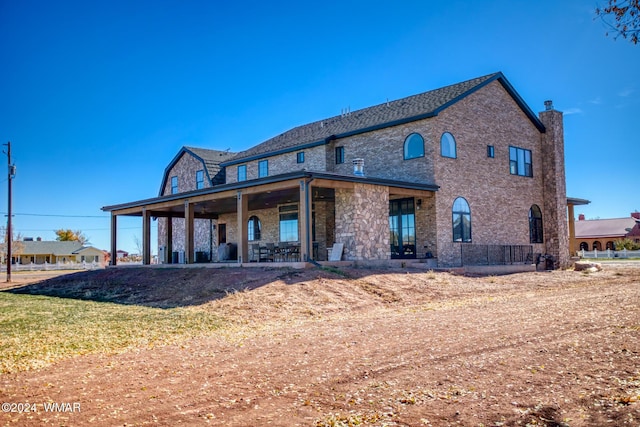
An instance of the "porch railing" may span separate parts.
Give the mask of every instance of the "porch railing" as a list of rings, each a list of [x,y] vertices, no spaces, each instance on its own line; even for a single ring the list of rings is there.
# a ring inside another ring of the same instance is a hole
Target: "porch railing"
[[[461,255],[462,265],[500,265],[523,264],[532,264],[536,262],[533,251],[533,245],[495,245],[473,244],[461,244]]]

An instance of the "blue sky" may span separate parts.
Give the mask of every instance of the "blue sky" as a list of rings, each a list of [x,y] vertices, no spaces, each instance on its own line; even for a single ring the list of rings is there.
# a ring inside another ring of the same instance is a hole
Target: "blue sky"
[[[109,218],[100,207],[157,196],[164,168],[183,145],[240,151],[298,125],[340,114],[342,108],[356,110],[501,70],[534,112],[539,112],[548,98],[565,114],[565,152],[568,196],[590,199],[593,203],[578,209],[589,218],[625,217],[639,208],[637,163],[640,153],[640,136],[637,125],[640,102],[640,46],[605,36],[606,27],[593,16],[597,1],[415,1],[231,2],[209,1],[0,1],[0,143],[11,141],[17,175],[14,182],[14,228],[24,236],[54,240],[56,228],[82,229],[96,248],[109,249]],[[120,219],[118,248],[136,252],[135,236],[140,236],[140,219]],[[6,157],[0,157],[0,212],[7,213]]]

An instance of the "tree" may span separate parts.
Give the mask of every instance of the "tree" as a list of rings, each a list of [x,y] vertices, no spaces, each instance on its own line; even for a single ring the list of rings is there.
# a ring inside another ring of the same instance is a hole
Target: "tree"
[[[0,258],[4,263],[7,256],[7,244],[9,236],[8,237],[7,227],[3,226],[0,226]],[[12,257],[16,257],[23,253],[24,247],[23,239],[22,235],[19,233],[12,237]]]
[[[608,0],[608,5],[603,8],[597,7],[595,13],[614,33],[614,39],[621,35],[624,39],[628,39],[634,44],[638,44],[640,33],[640,0]],[[608,37],[609,32],[605,33]]]
[[[87,243],[89,239],[86,235],[79,230],[73,231],[70,229],[59,229],[54,231],[57,236],[56,241],[78,241],[83,245]]]

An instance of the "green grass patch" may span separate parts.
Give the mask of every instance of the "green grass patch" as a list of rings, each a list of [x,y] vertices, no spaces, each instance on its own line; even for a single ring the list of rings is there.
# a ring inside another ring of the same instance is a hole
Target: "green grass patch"
[[[198,310],[186,308],[165,309],[34,295],[23,295],[0,292],[0,374],[43,367],[63,358],[90,353],[116,353],[132,347],[170,344],[192,337],[207,334],[221,326],[222,320],[214,315]]]

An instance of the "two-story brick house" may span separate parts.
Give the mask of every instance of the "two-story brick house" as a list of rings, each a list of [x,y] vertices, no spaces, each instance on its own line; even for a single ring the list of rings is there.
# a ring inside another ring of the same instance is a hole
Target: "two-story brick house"
[[[334,242],[344,244],[342,259],[367,261],[433,257],[441,267],[464,264],[464,254],[502,244],[509,252],[521,246],[530,248],[530,253],[551,254],[561,267],[569,263],[562,115],[549,102],[537,117],[500,72],[300,126],[237,154],[184,147],[165,170],[159,197],[102,208],[112,213],[112,238],[114,242],[118,215],[142,215],[146,257],[149,261],[149,220],[159,217],[158,240],[164,262],[176,261],[172,253],[184,253],[184,262],[194,262],[197,258],[219,260],[220,244],[236,244],[238,263],[251,261],[253,246],[295,244],[297,259],[323,261]]]

